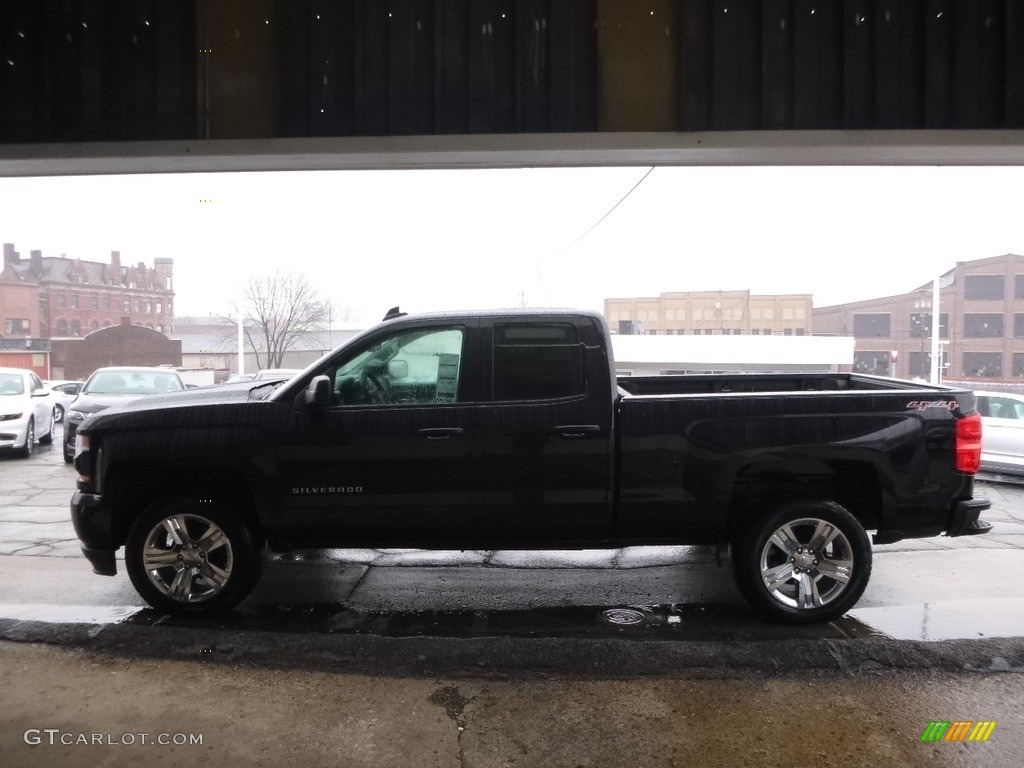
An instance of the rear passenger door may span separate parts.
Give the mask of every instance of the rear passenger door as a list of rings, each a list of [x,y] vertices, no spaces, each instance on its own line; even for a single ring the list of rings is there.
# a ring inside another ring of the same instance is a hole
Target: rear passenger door
[[[522,322],[495,320],[486,322],[481,335],[490,338],[489,363],[484,374],[487,401],[479,404],[475,420],[473,509],[477,524],[504,546],[530,546],[582,540],[600,542],[610,535],[611,425],[611,394],[607,391],[609,374],[601,344],[588,346],[581,337],[580,327],[574,321],[556,316],[548,320]]]

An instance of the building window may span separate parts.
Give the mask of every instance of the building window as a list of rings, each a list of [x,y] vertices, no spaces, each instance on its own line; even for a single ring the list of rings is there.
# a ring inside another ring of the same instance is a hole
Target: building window
[[[72,336],[77,337],[81,336],[81,323],[76,319],[71,322],[70,327],[70,331]]]
[[[7,334],[28,334],[30,331],[30,321],[27,319],[7,319],[5,325]]]
[[[67,322],[64,318],[57,320],[56,325],[56,331],[58,336],[67,336],[68,328]]]
[[[57,307],[62,309],[66,307],[66,296],[64,292],[59,292],[56,294],[57,302]]]
[[[792,336],[793,334],[793,329],[791,328],[785,328],[783,332],[785,337],[786,336]]]
[[[1015,275],[1015,299],[1024,299],[1024,275]]]
[[[157,301],[155,307],[155,313],[158,314],[162,314],[162,302]]]
[[[97,295],[93,295],[89,298],[91,298],[91,308],[94,312],[99,310],[99,298]]]
[[[965,279],[965,299],[972,300],[1002,300],[1004,296],[1004,277],[1000,275],[968,275]]]
[[[798,336],[802,336],[806,333],[804,328],[798,328],[796,329],[795,330],[795,335]]]
[[[910,315],[909,328],[909,334],[911,338],[931,338],[932,313],[913,313]],[[940,338],[949,338],[948,331],[948,313],[940,313],[940,321],[939,334]]]
[[[1013,370],[1012,375],[1016,378],[1024,378],[1024,354],[1020,353],[1013,353]]]
[[[90,331],[94,331],[99,329],[99,324],[97,320],[92,320],[89,324]]]
[[[964,315],[964,338],[1000,338],[1004,335],[1003,322],[1003,315],[994,313],[970,313]]]
[[[131,311],[131,303],[130,299],[125,299],[123,303],[123,308],[125,313],[130,313]]]
[[[751,335],[760,335],[761,333],[760,329],[756,328],[752,328],[750,332]]]
[[[773,332],[771,328],[766,328],[762,330],[762,335],[769,336],[773,335]]]
[[[854,372],[875,375],[888,375],[890,368],[890,363],[889,352],[885,351],[863,351],[854,353]]]
[[[1020,313],[1016,313],[1014,316],[1014,336],[1018,338],[1024,337],[1024,314]]]
[[[870,314],[853,314],[854,336],[857,338],[887,338],[891,336],[891,316],[887,313],[874,313]]]
[[[79,307],[79,296],[76,294],[71,294],[71,308],[76,309]]]
[[[111,307],[111,301],[110,296],[103,296],[103,307],[104,311],[110,311]]]
[[[1002,354],[997,352],[965,352],[963,356],[964,366],[964,374],[968,376],[985,377],[992,377],[999,378],[1002,374]]]

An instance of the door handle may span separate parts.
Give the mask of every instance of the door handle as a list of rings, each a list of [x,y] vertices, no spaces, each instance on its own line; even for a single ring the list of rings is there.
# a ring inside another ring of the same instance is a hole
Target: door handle
[[[580,425],[563,425],[555,427],[555,431],[560,434],[562,438],[573,439],[581,438],[601,432],[600,425],[586,424]]]
[[[418,430],[418,434],[430,440],[437,440],[446,439],[452,436],[463,435],[464,429],[455,427],[451,428],[425,428]]]

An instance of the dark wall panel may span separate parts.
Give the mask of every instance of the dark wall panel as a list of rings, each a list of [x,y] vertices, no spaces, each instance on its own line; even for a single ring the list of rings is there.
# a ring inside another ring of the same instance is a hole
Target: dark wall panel
[[[1024,128],[1024,0],[648,0],[283,0],[0,0],[0,142],[128,141],[154,139],[600,131],[983,128]]]
[[[548,27],[549,33],[548,53],[549,61],[548,111],[549,119],[547,130],[554,132],[588,132],[597,130],[597,0],[550,0]]]
[[[789,129],[792,125],[793,78],[792,55],[792,12],[790,0],[764,0],[762,7],[762,128],[772,130]]]

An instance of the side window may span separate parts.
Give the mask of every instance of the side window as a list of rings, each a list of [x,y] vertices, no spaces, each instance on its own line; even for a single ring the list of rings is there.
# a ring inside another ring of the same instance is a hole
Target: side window
[[[535,400],[573,397],[583,393],[582,352],[576,327],[570,324],[496,325],[494,332],[493,399],[497,401],[510,400]]]
[[[1021,404],[1014,400],[1007,398],[991,397],[989,400],[988,406],[989,416],[999,418],[1016,420],[1020,418],[1020,412]]]
[[[334,375],[334,401],[341,405],[408,405],[459,402],[464,333],[462,328],[419,328],[405,330],[375,341],[338,366]]]

